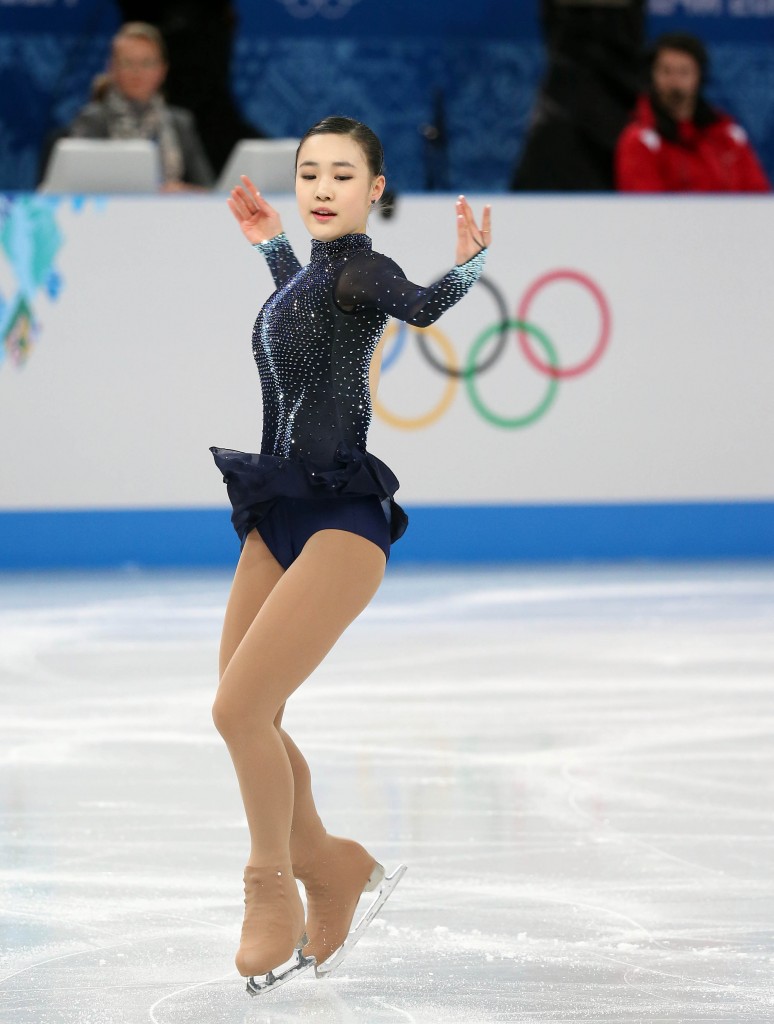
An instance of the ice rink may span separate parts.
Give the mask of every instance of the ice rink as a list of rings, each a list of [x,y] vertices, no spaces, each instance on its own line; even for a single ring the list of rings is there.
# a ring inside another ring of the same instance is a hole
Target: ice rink
[[[774,565],[448,570],[392,569],[372,606],[289,703],[284,723],[311,761],[320,810],[330,831],[357,837],[389,868],[405,860],[410,871],[360,944],[330,981],[306,977],[251,1001],[232,965],[241,925],[246,826],[228,755],[211,722],[219,630],[230,581],[228,572],[122,573],[0,576],[2,977],[1,1024],[229,1024],[310,1021],[331,1024],[389,1024],[770,1022],[774,1015]]]

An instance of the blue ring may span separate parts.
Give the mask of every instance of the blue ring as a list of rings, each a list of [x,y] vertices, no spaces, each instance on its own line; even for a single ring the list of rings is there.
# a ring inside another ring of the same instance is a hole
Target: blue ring
[[[388,353],[383,357],[381,365],[381,372],[386,371],[396,362],[405,346],[408,328],[407,323],[400,321],[396,321],[399,325],[398,331],[395,339]]]

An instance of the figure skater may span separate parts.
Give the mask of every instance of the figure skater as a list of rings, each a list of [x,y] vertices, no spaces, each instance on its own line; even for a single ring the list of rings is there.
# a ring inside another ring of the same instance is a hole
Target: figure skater
[[[369,367],[390,315],[420,327],[432,323],[467,292],[482,272],[490,231],[490,209],[485,209],[480,229],[465,198],[458,199],[456,266],[429,289],[410,283],[395,262],[375,252],[366,233],[367,216],[385,188],[382,144],[368,127],[347,117],[328,117],[309,129],[297,149],[295,191],[301,217],[312,238],[311,261],[302,269],[284,233],[279,216],[246,176],[227,202],[244,235],[265,256],[277,289],[259,312],[251,339],[264,399],[261,454],[211,448],[226,485],[242,549],[227,606],[220,650],[220,682],[212,715],[233,759],[249,827],[251,850],[244,874],[245,914],[236,966],[253,994],[275,987],[316,963],[318,976],[333,968],[358,936],[347,937],[361,894],[380,890],[366,917],[370,921],[406,867],[389,876],[362,844],[327,834],[314,804],[308,763],[281,724],[286,700],[320,663],[344,630],[368,604],[382,580],[391,544],[406,530],[407,516],[393,498],[399,483],[389,468],[366,450],[371,411]],[[296,880],[304,884],[307,900],[306,919]]]

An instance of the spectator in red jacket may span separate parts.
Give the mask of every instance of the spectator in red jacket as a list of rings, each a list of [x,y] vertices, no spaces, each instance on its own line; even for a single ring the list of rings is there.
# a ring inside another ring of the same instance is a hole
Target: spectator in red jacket
[[[643,192],[765,192],[770,190],[769,182],[742,128],[723,112],[710,106],[701,94],[708,64],[707,52],[699,39],[688,34],[673,33],[660,36],[652,51],[650,92],[640,97],[633,119],[620,136],[616,150],[616,184],[620,191]]]

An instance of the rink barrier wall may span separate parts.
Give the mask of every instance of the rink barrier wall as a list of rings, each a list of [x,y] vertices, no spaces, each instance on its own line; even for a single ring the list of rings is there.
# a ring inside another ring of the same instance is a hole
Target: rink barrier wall
[[[392,554],[398,564],[774,558],[774,476],[771,457],[774,305],[767,301],[766,270],[759,254],[774,242],[773,197],[477,197],[497,204],[498,237],[480,282],[440,322],[420,332],[389,323],[367,446],[400,475],[399,502],[410,511],[411,529]],[[19,194],[0,198],[0,435],[5,439],[0,484],[0,568],[234,565],[239,553],[222,478],[208,455],[211,444],[253,452],[262,444],[260,392],[250,337],[255,314],[273,286],[265,261],[245,245],[219,195],[164,200],[153,197],[53,197]],[[372,220],[375,250],[389,253],[416,281],[434,281],[451,259],[453,196],[403,196],[394,218]],[[291,197],[275,201],[300,256],[310,247]]]
[[[393,564],[490,563],[546,563],[647,560],[666,561],[774,558],[774,502],[646,503],[502,506],[411,506],[409,532],[392,549]],[[230,566],[239,558],[239,544],[226,509],[111,509],[107,510],[18,511],[0,512],[0,570],[137,567]]]

